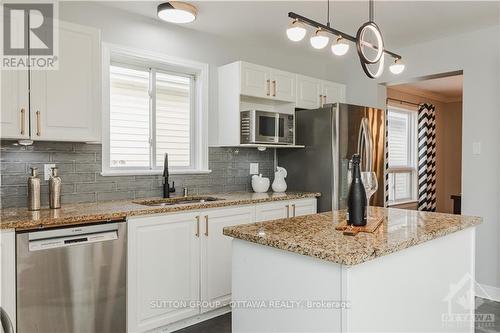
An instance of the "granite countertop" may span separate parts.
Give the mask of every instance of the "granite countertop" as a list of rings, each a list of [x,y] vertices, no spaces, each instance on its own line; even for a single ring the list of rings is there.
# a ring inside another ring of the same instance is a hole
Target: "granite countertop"
[[[4,230],[9,229],[26,230],[75,224],[93,223],[105,220],[113,221],[123,219],[129,216],[165,213],[199,209],[205,209],[229,206],[250,204],[306,198],[320,197],[320,193],[297,192],[275,193],[232,192],[234,193],[218,193],[202,195],[219,198],[223,200],[200,203],[192,203],[163,206],[146,206],[134,202],[153,200],[161,198],[148,198],[133,200],[105,201],[96,203],[70,204],[62,205],[61,209],[53,209],[43,208],[39,211],[29,211],[25,208],[9,208],[0,210],[0,229]]]
[[[384,220],[380,226],[373,234],[365,233],[359,233],[355,236],[348,236],[335,229],[336,224],[345,218],[346,211],[331,212],[250,224],[226,227],[223,231],[224,235],[243,240],[268,246],[341,264],[350,265],[358,264],[455,232],[482,223],[482,218],[456,215],[414,211],[390,208],[370,207],[371,214],[382,215]]]

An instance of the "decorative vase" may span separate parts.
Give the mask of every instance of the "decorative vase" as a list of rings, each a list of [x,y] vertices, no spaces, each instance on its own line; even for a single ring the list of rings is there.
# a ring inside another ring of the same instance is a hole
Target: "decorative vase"
[[[285,179],[287,176],[287,172],[285,168],[277,166],[277,172],[276,170],[274,180],[272,184],[272,188],[273,192],[281,193],[286,191],[287,187],[287,185]]]
[[[253,175],[252,178],[252,187],[255,193],[263,193],[268,191],[270,184],[270,179],[266,177],[262,177],[262,173],[258,175]]]

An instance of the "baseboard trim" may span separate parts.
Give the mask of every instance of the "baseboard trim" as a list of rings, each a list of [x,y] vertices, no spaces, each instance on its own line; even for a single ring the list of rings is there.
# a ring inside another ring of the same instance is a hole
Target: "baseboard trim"
[[[221,308],[192,317],[167,325],[148,331],[150,333],[162,333],[173,332],[202,322],[221,315],[231,312],[231,307],[228,305]]]
[[[498,302],[500,302],[500,288],[483,284],[477,284],[475,289],[476,295],[476,296]]]

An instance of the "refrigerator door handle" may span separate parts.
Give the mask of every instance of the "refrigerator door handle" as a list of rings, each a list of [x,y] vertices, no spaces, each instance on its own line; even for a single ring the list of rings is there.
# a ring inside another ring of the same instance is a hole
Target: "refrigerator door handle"
[[[363,117],[361,121],[360,128],[358,136],[358,154],[360,155],[362,164],[364,164],[365,168],[364,171],[371,172],[373,167],[373,141],[367,117]]]
[[[8,333],[14,333],[14,330],[13,325],[10,318],[5,310],[1,307],[0,308],[0,319],[1,327],[3,328],[3,332]]]

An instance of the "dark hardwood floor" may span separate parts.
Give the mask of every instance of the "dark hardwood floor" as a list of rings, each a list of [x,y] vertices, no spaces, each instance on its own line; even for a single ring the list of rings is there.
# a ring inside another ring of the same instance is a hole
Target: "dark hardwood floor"
[[[476,314],[494,314],[494,323],[489,322],[487,323],[476,321],[476,326],[475,333],[500,333],[500,302],[496,302],[476,297]],[[478,319],[478,317],[475,318]]]
[[[476,302],[477,306],[476,311],[477,314],[494,314],[496,320],[492,323],[487,323],[477,322],[475,332],[478,333],[500,333],[500,303],[491,301],[484,299],[476,298]],[[177,333],[231,333],[231,313],[226,314],[206,321],[174,332]]]
[[[200,323],[174,332],[176,333],[231,333],[231,312],[226,314],[222,315]]]

